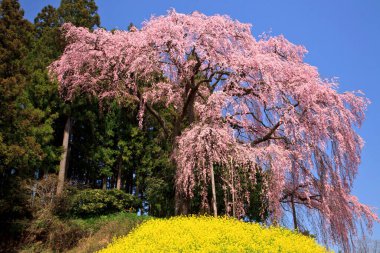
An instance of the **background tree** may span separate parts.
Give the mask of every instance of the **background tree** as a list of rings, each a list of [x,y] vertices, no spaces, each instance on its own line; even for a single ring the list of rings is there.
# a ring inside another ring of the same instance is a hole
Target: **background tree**
[[[40,218],[39,211],[51,208],[51,202],[57,202],[56,196],[49,196],[48,207],[35,205],[39,198],[38,187],[47,181],[54,182],[55,178],[51,173],[56,173],[61,156],[64,127],[69,117],[72,127],[67,135],[67,144],[71,153],[65,177],[80,188],[116,188],[137,196],[144,201],[144,211],[159,216],[167,216],[173,214],[173,201],[174,170],[170,163],[167,143],[162,140],[162,132],[154,120],[147,117],[141,129],[137,125],[138,106],[129,104],[119,104],[112,101],[102,101],[103,107],[99,107],[98,98],[91,96],[81,97],[70,103],[62,101],[58,93],[58,83],[51,80],[48,75],[47,66],[61,55],[66,43],[60,29],[61,23],[70,21],[78,25],[93,27],[101,26],[94,1],[63,1],[57,9],[51,6],[44,7],[35,19],[34,25],[25,20],[18,1],[1,1],[0,17],[1,41],[0,88],[1,94],[0,107],[0,222],[3,228],[1,235],[1,242],[7,242],[2,249],[6,251],[13,248],[12,235],[20,237],[24,228]],[[162,106],[162,115],[168,111]]]
[[[61,159],[59,172],[60,176],[57,191],[61,194],[69,165],[70,150],[69,141],[72,137],[71,131],[74,123],[81,125],[80,120],[82,115],[78,114],[73,119],[71,116],[75,103],[67,104],[63,103],[59,98],[57,90],[58,86],[55,82],[51,82],[47,76],[46,68],[51,62],[59,57],[62,53],[64,48],[65,42],[61,35],[60,26],[65,22],[71,22],[77,25],[92,28],[96,26],[100,26],[100,19],[97,13],[97,7],[94,1],[62,1],[60,5],[57,9],[49,5],[43,8],[35,19],[36,40],[33,45],[33,49],[29,55],[32,78],[31,92],[34,96],[34,102],[38,107],[50,112],[57,117],[52,123],[55,130],[55,137],[51,144],[57,147],[63,145],[63,154]],[[98,110],[93,105],[89,104],[87,110]],[[51,172],[56,169],[56,164],[49,166]],[[77,101],[78,107],[83,102]],[[86,99],[83,101],[91,101]]]
[[[31,88],[29,83],[30,73],[27,64],[27,56],[33,40],[33,26],[23,18],[23,12],[17,0],[5,0],[0,2],[0,56],[1,60],[0,69],[0,181],[0,223],[7,236],[13,236],[9,231],[19,232],[19,229],[10,230],[10,226],[17,225],[14,221],[23,219],[30,215],[26,202],[27,197],[21,186],[23,180],[34,176],[36,171],[44,166],[44,160],[50,157],[49,148],[49,143],[53,136],[53,130],[51,126],[52,117],[49,112],[43,111],[33,105],[33,95],[29,93]]]
[[[46,101],[40,107],[59,115],[53,123],[55,133],[53,143],[55,147],[61,146],[63,133],[69,115],[71,128],[67,127],[66,135],[67,159],[61,159],[63,177],[83,187],[88,187],[109,189],[114,187],[119,188],[145,199],[155,199],[146,207],[152,210],[156,208],[155,214],[164,216],[173,213],[169,207],[172,192],[173,172],[170,168],[162,168],[167,158],[164,142],[156,138],[162,134],[157,129],[154,121],[146,120],[144,124],[144,130],[138,130],[137,114],[139,108],[135,106],[118,104],[113,102],[102,101],[102,108],[99,107],[98,99],[91,96],[80,97],[69,103],[64,103],[58,98],[57,85],[46,78],[46,66],[62,54],[65,42],[61,35],[60,24],[69,21],[82,26],[90,25],[90,28],[100,26],[96,5],[90,1],[63,1],[57,10],[51,6],[45,6],[35,19],[36,39],[32,51],[29,55],[34,90],[44,90],[45,94],[41,92],[35,98],[35,102]],[[57,166],[56,163],[51,165],[47,171],[54,171]],[[171,173],[152,173],[156,170],[166,171]],[[60,186],[65,180],[60,180]],[[78,11],[81,7],[85,11]],[[144,191],[149,190],[149,195]]]
[[[94,0],[62,0],[58,9],[59,20],[60,24],[67,22],[73,23],[73,25],[90,28],[94,28],[95,26],[100,27],[100,17],[97,12],[98,8]]]
[[[173,158],[176,162],[176,179],[177,201],[192,200],[196,186],[204,187],[209,184],[214,165],[228,168],[229,158],[242,169],[241,174],[255,183],[256,165],[268,173],[268,205],[272,222],[279,221],[282,216],[281,202],[289,192],[304,205],[309,207],[310,213],[318,219],[323,237],[341,245],[348,251],[350,247],[350,235],[356,235],[356,221],[364,221],[369,229],[377,217],[370,208],[360,203],[350,192],[359,165],[362,140],[353,130],[363,122],[367,100],[358,94],[349,92],[338,94],[335,82],[321,79],[316,69],[302,61],[306,50],[301,46],[293,45],[281,36],[256,41],[252,36],[249,26],[219,15],[209,17],[196,12],[190,15],[179,14],[172,10],[168,15],[153,18],[138,32],[135,28],[132,32],[116,31],[111,33],[101,29],[94,32],[68,24],[64,25],[65,35],[69,42],[63,56],[51,65],[50,69],[60,83],[60,91],[67,100],[71,100],[82,92],[96,94],[99,99],[112,98],[140,103],[139,117],[141,124],[145,110],[156,119],[165,133],[172,141]],[[172,111],[169,119],[162,117],[154,108],[163,103]],[[242,181],[236,181],[244,196],[249,196],[249,191],[243,187]],[[162,73],[164,79],[154,83],[155,73]],[[153,84],[147,87],[139,86],[137,80]],[[209,196],[207,191],[202,191],[202,197],[206,200]],[[240,207],[240,211],[243,216],[246,209]],[[236,203],[242,206],[243,197]],[[182,205],[185,213],[188,205]]]
[[[66,22],[69,22],[75,25],[80,26],[86,27],[91,29],[96,26],[100,27],[100,18],[97,13],[97,9],[98,9],[94,0],[62,0],[60,5],[58,9],[57,8],[59,23],[60,25]],[[57,194],[61,194],[63,190],[64,181],[65,181],[68,168],[68,162],[70,158],[69,148],[69,140],[71,136],[71,132],[73,124],[80,125],[79,121],[75,123],[75,118],[76,117],[72,118],[71,113],[76,110],[74,109],[72,104],[70,107],[67,111],[68,111],[68,115],[65,123],[64,132],[63,142],[64,152],[60,164],[57,190]],[[80,115],[76,116],[77,120],[80,119]]]

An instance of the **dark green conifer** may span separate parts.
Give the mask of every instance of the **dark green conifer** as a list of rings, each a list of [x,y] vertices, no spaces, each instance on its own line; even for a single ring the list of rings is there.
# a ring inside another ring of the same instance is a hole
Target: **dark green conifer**
[[[28,215],[28,211],[26,207],[26,194],[22,189],[21,185],[23,180],[27,178],[32,178],[37,169],[41,167],[47,154],[44,149],[44,145],[48,142],[52,132],[51,123],[45,116],[45,112],[39,109],[34,107],[29,95],[30,84],[28,80],[30,72],[27,63],[27,55],[31,48],[33,37],[33,27],[31,23],[24,19],[24,14],[17,0],[3,0],[0,4],[0,219],[2,231],[8,231],[3,228],[8,228],[12,221],[22,218]]]

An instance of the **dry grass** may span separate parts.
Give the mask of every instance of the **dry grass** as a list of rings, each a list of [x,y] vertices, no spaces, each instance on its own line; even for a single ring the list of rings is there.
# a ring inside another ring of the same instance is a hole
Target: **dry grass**
[[[127,234],[145,219],[140,217],[139,218],[130,216],[131,217],[126,216],[116,220],[111,221],[104,225],[97,231],[89,236],[80,240],[77,246],[69,251],[67,252],[74,253],[89,253],[97,251],[107,246],[115,237],[119,237]]]

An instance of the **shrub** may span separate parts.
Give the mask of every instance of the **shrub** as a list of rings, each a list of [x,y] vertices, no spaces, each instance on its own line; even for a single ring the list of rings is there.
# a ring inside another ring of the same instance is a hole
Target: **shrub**
[[[79,225],[69,221],[59,219],[59,217],[53,215],[50,209],[42,210],[38,211],[35,218],[31,222],[25,233],[26,244],[35,244],[35,246],[39,244],[45,248],[49,248],[56,252],[61,252],[66,250],[76,245],[79,239],[87,235],[87,232],[82,229]],[[41,251],[36,249],[33,251]]]
[[[279,227],[273,227],[267,228],[255,223],[248,223],[225,217],[214,218],[210,217],[196,217],[176,217],[168,219],[155,219],[149,220],[136,229],[127,236],[117,239],[106,248],[101,251],[101,253],[134,252],[296,252],[309,253],[327,252],[325,248],[317,244],[315,240],[311,238],[295,232]]]
[[[124,211],[134,211],[139,205],[139,200],[135,196],[126,193],[120,190],[110,190],[90,189],[79,191],[72,197],[71,211],[70,212],[74,215],[80,217],[87,217],[91,216],[104,215],[117,212]]]

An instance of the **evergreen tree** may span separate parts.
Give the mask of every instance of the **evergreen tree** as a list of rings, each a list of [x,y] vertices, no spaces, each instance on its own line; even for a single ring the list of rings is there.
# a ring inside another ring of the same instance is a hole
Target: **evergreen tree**
[[[31,94],[35,95],[37,90],[39,92],[38,96],[34,96],[34,102],[47,111],[55,115],[59,115],[57,119],[53,122],[55,133],[55,137],[52,143],[56,146],[61,146],[63,143],[63,153],[61,156],[61,161],[59,171],[58,193],[62,192],[63,186],[69,166],[70,152],[69,139],[73,139],[71,132],[73,127],[79,126],[82,119],[85,121],[84,115],[88,114],[84,111],[80,111],[75,116],[76,106],[81,106],[80,104],[87,103],[85,98],[76,103],[66,104],[59,98],[58,87],[56,83],[51,81],[49,77],[46,69],[49,64],[60,56],[63,51],[65,42],[61,35],[60,27],[63,23],[68,22],[91,29],[96,26],[100,26],[100,19],[97,13],[97,7],[94,0],[73,0],[71,1],[63,0],[57,9],[49,5],[43,8],[35,19],[36,40],[34,44],[33,50],[29,55],[31,67],[33,87]],[[89,104],[85,110],[94,110],[94,106]],[[50,163],[54,160],[50,160],[48,172],[55,167]]]
[[[34,107],[39,109],[44,112],[44,118],[54,130],[49,137],[44,146],[44,152],[47,154],[43,161],[43,165],[36,175],[37,179],[48,173],[57,171],[57,164],[60,159],[61,150],[59,138],[60,126],[58,118],[64,108],[64,104],[58,94],[58,86],[56,82],[52,82],[49,77],[46,69],[49,64],[61,54],[64,46],[58,27],[58,18],[56,9],[51,6],[46,6],[38,15],[35,20],[34,31],[35,31],[32,43],[31,49],[27,55],[26,64],[28,68],[28,81],[29,85],[27,90],[30,100]]]
[[[100,17],[97,12],[98,8],[94,0],[62,0],[59,8],[58,9],[59,18],[61,24],[69,22],[77,26],[90,28],[94,28],[95,26],[100,27]]]
[[[56,148],[62,146],[62,137],[66,126],[66,153],[61,161],[61,177],[59,185],[61,191],[64,180],[68,179],[82,185],[103,189],[115,188],[124,190],[129,193],[137,195],[145,201],[147,210],[159,216],[166,216],[172,213],[173,185],[174,171],[170,163],[169,154],[162,138],[162,132],[158,131],[157,122],[153,119],[145,121],[143,129],[139,129],[137,120],[138,106],[132,105],[118,104],[114,102],[103,103],[103,109],[99,108],[98,100],[90,96],[80,97],[68,104],[64,103],[59,97],[57,84],[49,79],[46,68],[51,62],[59,57],[63,51],[65,42],[61,35],[60,26],[67,21],[76,25],[92,29],[100,26],[100,20],[95,2],[85,0],[67,1],[63,0],[57,9],[51,6],[44,7],[35,19],[35,41],[33,45],[33,49],[28,56],[33,89],[30,91],[34,104],[55,116],[60,115],[53,122],[55,140],[51,141],[51,159],[45,159],[46,164],[44,173],[54,171],[57,165],[56,158],[63,157],[56,153]],[[160,110],[162,114],[167,109],[163,106]],[[150,84],[140,84],[145,86]]]
[[[58,13],[56,9],[52,6],[50,5],[46,5],[37,16],[34,21],[35,27],[36,30],[38,35],[40,36],[48,30],[52,29],[56,29],[59,25]]]
[[[27,54],[31,47],[33,36],[33,26],[23,16],[24,14],[17,0],[3,0],[0,4],[0,121],[0,218],[2,225],[11,224],[15,220],[27,216],[28,212],[25,201],[25,193],[22,189],[21,184],[23,179],[33,177],[36,171],[43,166],[43,161],[48,155],[46,152],[45,146],[50,140],[53,130],[51,127],[51,118],[43,111],[34,107],[28,93],[30,86],[28,82],[28,68],[26,64]]]
[[[100,26],[100,18],[97,13],[97,9],[98,9],[94,0],[62,0],[60,6],[57,10],[60,24],[70,22],[78,26],[85,27],[91,29],[96,26]],[[67,117],[64,129],[64,134],[63,143],[64,151],[63,156],[61,160],[59,172],[57,194],[59,194],[63,191],[63,186],[69,166],[68,162],[70,158],[70,154],[69,152],[70,148],[68,143],[71,135],[71,131],[74,123],[75,123],[74,127],[80,127],[80,120],[88,121],[82,116],[87,114],[83,111],[80,111],[79,113],[75,108],[76,106],[74,102],[73,104],[69,105],[67,109]],[[87,107],[93,107],[89,103]],[[76,116],[74,112],[78,112]]]

